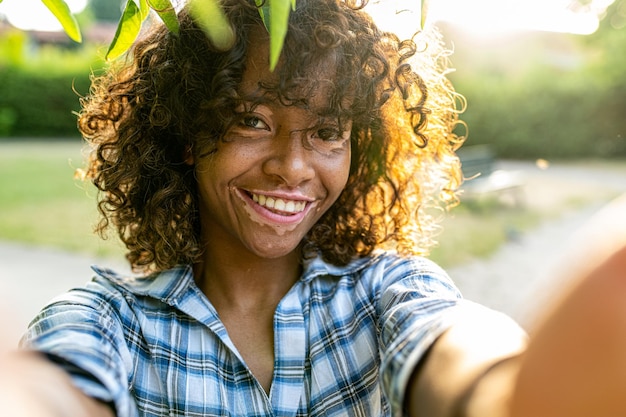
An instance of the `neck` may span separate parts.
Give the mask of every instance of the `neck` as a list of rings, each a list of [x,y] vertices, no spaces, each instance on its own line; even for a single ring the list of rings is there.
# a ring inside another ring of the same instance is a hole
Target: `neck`
[[[295,251],[285,256],[274,259],[269,259],[248,255],[243,257],[240,251],[228,250],[212,250],[207,247],[202,261],[194,265],[194,275],[200,288],[219,311],[221,309],[254,310],[271,307],[272,311],[301,275],[300,250]]]

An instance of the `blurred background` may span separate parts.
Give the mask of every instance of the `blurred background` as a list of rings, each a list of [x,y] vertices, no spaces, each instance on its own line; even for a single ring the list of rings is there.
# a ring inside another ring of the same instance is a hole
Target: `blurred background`
[[[559,257],[580,227],[604,205],[626,190],[626,0],[431,0],[426,22],[439,26],[453,54],[449,57],[455,70],[449,76],[457,90],[468,102],[459,133],[469,135],[461,153],[467,177],[480,176],[468,182],[460,205],[447,213],[432,258],[447,268],[467,297],[506,312],[526,325],[558,288],[552,274]],[[125,269],[122,252],[114,237],[103,241],[91,231],[97,219],[94,188],[74,175],[83,165],[83,145],[75,129],[80,97],[89,93],[89,76],[106,68],[103,58],[119,21],[123,4],[116,0],[67,0],[81,27],[83,43],[72,42],[40,0],[5,0],[0,3],[0,290],[13,306],[15,327],[19,333],[41,305],[54,295],[90,279],[89,264],[98,263]],[[410,34],[421,19],[420,10],[413,10],[415,1],[388,0],[384,8],[394,29],[399,27],[396,19],[405,19]]]

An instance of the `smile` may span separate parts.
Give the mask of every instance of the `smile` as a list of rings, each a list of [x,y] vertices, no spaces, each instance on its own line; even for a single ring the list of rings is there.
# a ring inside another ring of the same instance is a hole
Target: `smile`
[[[258,204],[268,209],[285,213],[295,214],[304,211],[307,203],[304,201],[290,200],[262,195],[260,194],[251,193],[252,200]]]

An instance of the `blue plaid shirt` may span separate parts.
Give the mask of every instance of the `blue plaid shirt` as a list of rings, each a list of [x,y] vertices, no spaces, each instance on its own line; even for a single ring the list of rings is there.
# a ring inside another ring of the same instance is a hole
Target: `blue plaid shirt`
[[[276,309],[274,322],[275,356],[273,380],[269,396],[255,379],[230,339],[213,306],[195,284],[191,267],[182,266],[145,278],[124,278],[109,270],[94,268],[97,274],[84,288],[74,289],[52,301],[33,321],[22,341],[22,346],[44,352],[67,369],[78,386],[87,394],[113,404],[119,417],[146,416],[385,416],[401,413],[405,387],[415,365],[428,347],[451,323],[455,306],[465,303],[445,272],[428,260],[421,258],[402,258],[392,253],[380,253],[358,260],[345,267],[337,267],[316,259],[306,264],[301,278],[284,297]]]

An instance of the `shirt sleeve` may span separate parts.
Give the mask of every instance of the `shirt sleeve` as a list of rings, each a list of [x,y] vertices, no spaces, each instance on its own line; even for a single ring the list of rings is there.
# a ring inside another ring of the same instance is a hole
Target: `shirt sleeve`
[[[454,323],[457,310],[470,307],[473,303],[462,300],[461,294],[444,271],[435,264],[425,259],[414,259],[395,259],[387,264],[384,271],[379,300],[379,321],[381,352],[381,372],[383,387],[394,410],[402,410],[407,385],[413,370],[428,349],[439,336]]]
[[[31,323],[20,343],[21,348],[41,352],[68,372],[77,387],[90,396],[113,405],[118,417],[138,417],[137,408],[129,389],[132,361],[124,337],[125,320],[121,317],[119,308],[125,304],[123,296],[109,293],[92,282],[87,288],[73,290],[52,301]]]

